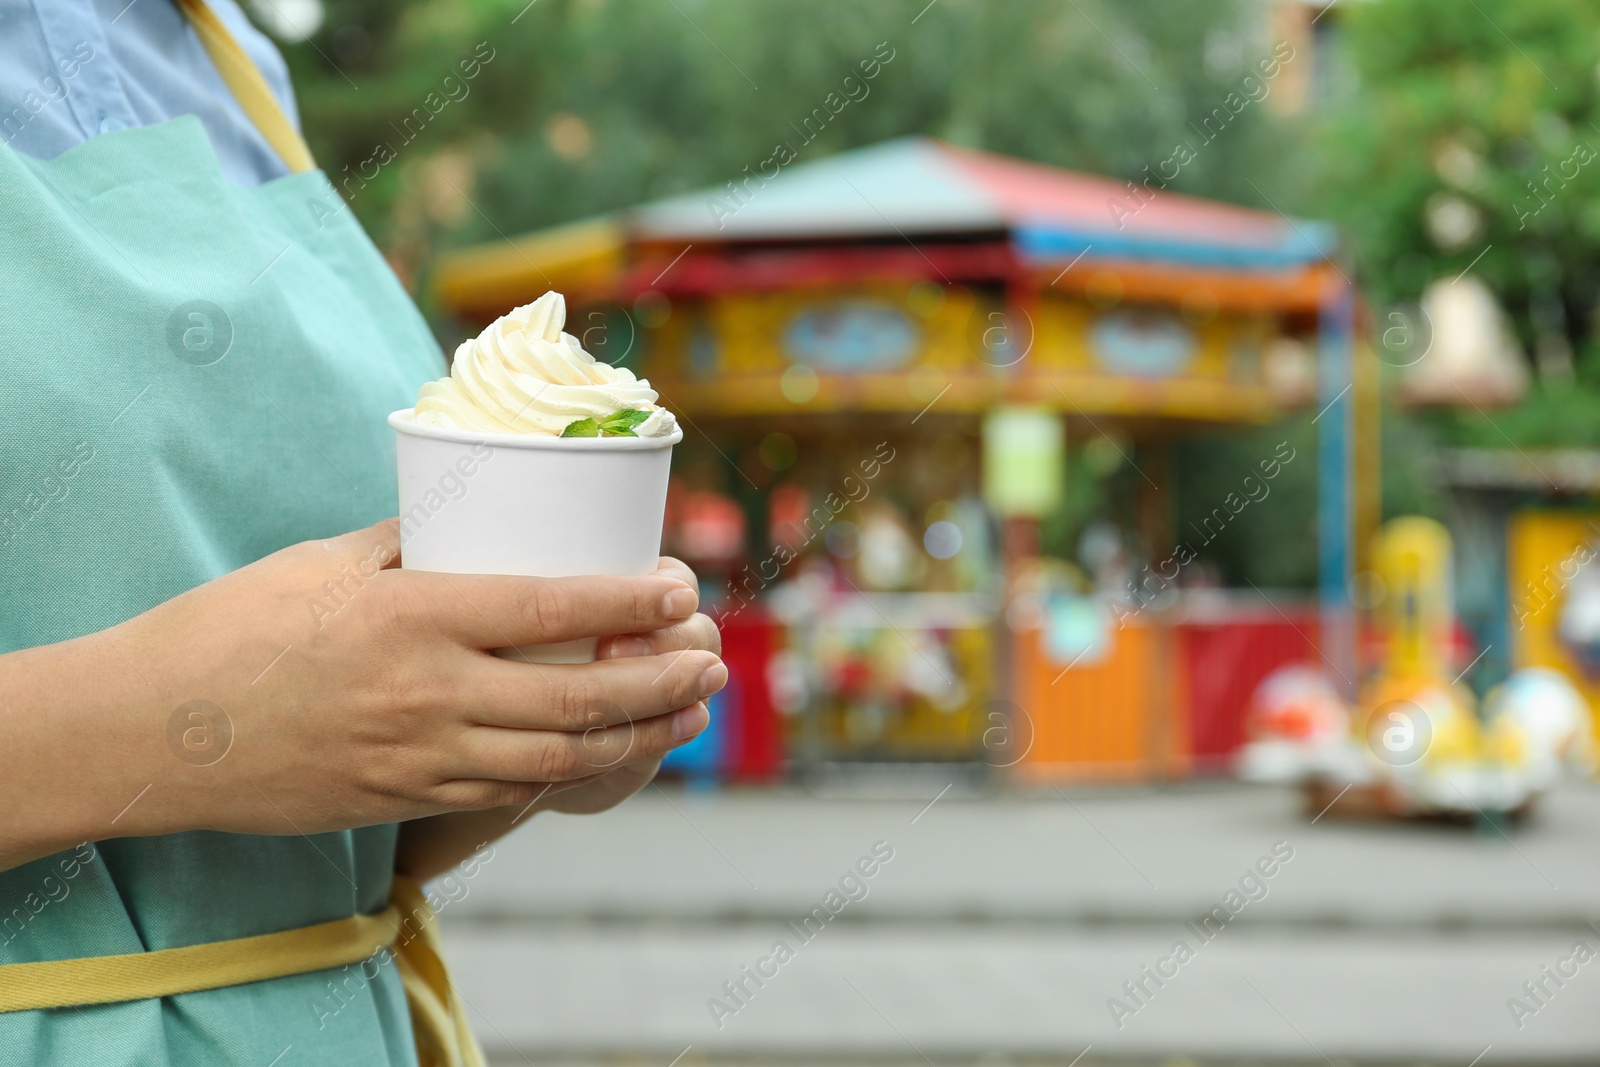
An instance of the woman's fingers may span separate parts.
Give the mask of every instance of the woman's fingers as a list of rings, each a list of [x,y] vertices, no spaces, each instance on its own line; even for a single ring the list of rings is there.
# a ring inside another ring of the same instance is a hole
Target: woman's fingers
[[[593,576],[550,578],[492,575],[458,575],[404,570],[388,573],[391,597],[403,612],[427,615],[441,630],[471,647],[483,649],[560,642],[585,637],[655,630],[691,616],[698,605],[698,590],[672,571],[633,576]]]
[[[697,614],[687,619],[649,632],[626,633],[601,640],[596,658],[611,659],[642,656],[692,649],[705,649],[720,654],[721,646],[720,632],[708,616]],[[662,556],[659,560],[657,573],[679,578],[689,585],[697,586],[697,578],[689,567],[675,558]]]
[[[458,769],[462,777],[510,782],[566,782],[596,775],[630,763],[656,759],[697,736],[710,721],[703,701],[673,712],[611,726],[596,726],[580,733],[481,726],[468,731],[463,748],[464,764]]]
[[[664,573],[683,581],[687,584],[698,588],[698,579],[694,572],[683,562],[673,557],[661,556],[658,560],[657,573]]]
[[[549,730],[582,733],[591,729],[653,718],[708,698],[726,684],[728,671],[715,654],[700,648],[660,655],[619,659],[583,664],[523,664],[487,656],[475,657],[470,672],[454,688],[463,701],[472,701],[465,708],[468,717],[478,724],[527,730]]]
[[[537,801],[585,785],[602,777],[603,772],[561,782],[518,781],[498,779],[454,779],[443,783],[434,790],[434,799],[449,810],[481,810],[491,808],[513,806],[522,808],[524,813]]]
[[[688,619],[649,633],[623,635],[602,640],[598,650],[598,659],[615,659],[675,652],[688,649],[703,649],[721,655],[721,635],[713,620],[704,614],[696,614]]]

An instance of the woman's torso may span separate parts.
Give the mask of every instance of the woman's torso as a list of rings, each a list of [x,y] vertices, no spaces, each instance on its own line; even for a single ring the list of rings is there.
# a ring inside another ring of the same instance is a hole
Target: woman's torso
[[[393,443],[383,419],[443,364],[425,325],[336,192],[318,173],[277,176],[238,132],[226,152],[195,116],[94,134],[44,160],[0,146],[0,400],[7,415],[0,470],[0,652],[52,642],[102,629],[286,545],[371,524],[394,511]],[[112,839],[0,873],[0,963],[152,950],[297,927],[383,906],[393,866],[395,826],[303,836],[286,825],[284,837],[194,832],[141,839]],[[152,1001],[0,1016],[0,1063],[267,1064],[291,1047],[295,1062],[413,1063],[405,1002],[395,975],[352,968]],[[113,65],[117,41],[102,34],[92,60],[117,77],[72,88],[86,114],[120,111],[106,96],[132,74]],[[170,0],[140,0],[174,15]],[[207,770],[227,774],[226,756]]]

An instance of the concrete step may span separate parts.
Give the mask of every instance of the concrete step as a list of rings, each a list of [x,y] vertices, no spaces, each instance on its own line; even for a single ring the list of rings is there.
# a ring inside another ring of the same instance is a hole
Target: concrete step
[[[1206,943],[1182,926],[1163,933],[828,927],[807,944],[782,925],[752,924],[721,929],[468,929],[449,932],[450,956],[482,1041],[500,1054],[520,1053],[541,1064],[553,1057],[607,1057],[665,1066],[684,1051],[713,1061],[954,1060],[969,1062],[988,1053],[1063,1064],[1092,1045],[1092,1063],[1190,1058],[1206,1062],[1362,1063],[1515,1064],[1593,1063],[1600,1044],[1600,1014],[1592,1009],[1600,981],[1600,962],[1584,966],[1531,1013],[1513,1018],[1508,998],[1535,1005],[1520,987],[1568,954],[1576,935],[1448,937],[1386,933],[1309,934],[1229,928]],[[1186,939],[1194,958],[1162,965],[1178,939]],[[781,939],[795,954],[785,962],[761,965]],[[1143,968],[1176,971],[1158,987]],[[743,968],[771,973],[758,987]],[[1143,982],[1136,999],[1122,984]],[[737,998],[723,984],[743,982]]]
[[[879,841],[894,854],[867,883],[867,896],[847,909],[849,921],[1136,924],[1196,918],[1210,911],[1277,847],[1293,853],[1266,882],[1267,899],[1244,910],[1240,922],[1337,928],[1566,929],[1600,916],[1600,788],[1571,788],[1548,797],[1533,821],[1504,835],[1456,827],[1309,822],[1291,792],[1233,786],[1133,793],[1101,792],[1033,798],[843,801],[764,793],[687,794],[653,787],[615,811],[594,817],[540,816],[501,844],[450,906],[462,918],[777,920],[796,918],[815,906]]]
[[[538,816],[475,871],[444,886],[443,924],[454,970],[486,1044],[510,1063],[696,1064],[984,1063],[1065,1067],[1088,1048],[1080,1065],[1273,1064],[1578,1064],[1598,1061],[1600,964],[1585,964],[1558,989],[1541,969],[1559,966],[1577,941],[1600,947],[1600,788],[1570,788],[1548,797],[1534,821],[1509,831],[1312,821],[1291,792],[1218,785],[1162,790],[981,797],[935,792],[913,800],[820,799],[796,793],[691,793],[654,787],[614,812],[591,818]],[[1195,953],[1158,987],[1141,968],[1157,968],[1181,938]],[[795,954],[780,966],[760,963],[782,938]],[[761,965],[770,975],[759,988],[741,969]],[[722,984],[742,981],[746,991],[735,1001]],[[1544,982],[1536,1000],[1522,984]],[[1144,983],[1137,1000],[1122,983]]]

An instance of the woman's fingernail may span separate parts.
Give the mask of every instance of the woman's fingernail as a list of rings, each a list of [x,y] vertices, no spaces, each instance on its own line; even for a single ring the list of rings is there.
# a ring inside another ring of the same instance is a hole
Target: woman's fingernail
[[[642,637],[631,635],[613,638],[610,643],[608,658],[626,658],[650,655],[652,650],[649,641]]]
[[[729,676],[727,667],[723,663],[719,662],[703,671],[698,688],[702,698],[708,697],[718,692],[726,685]]]
[[[686,618],[693,613],[698,604],[698,597],[697,592],[685,586],[673,590],[666,594],[663,603],[664,616],[670,619]]]
[[[691,707],[682,709],[674,713],[671,725],[671,735],[677,741],[687,741],[699,735],[709,723],[709,713],[704,705],[698,704]]]

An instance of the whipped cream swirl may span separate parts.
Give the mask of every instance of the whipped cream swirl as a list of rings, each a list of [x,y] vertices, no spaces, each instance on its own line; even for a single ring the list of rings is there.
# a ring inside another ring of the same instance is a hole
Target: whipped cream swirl
[[[413,417],[418,424],[495,432],[560,435],[570,423],[587,418],[601,421],[623,409],[635,409],[650,413],[633,431],[639,437],[670,436],[677,427],[675,416],[656,405],[659,394],[630,371],[595,360],[575,337],[563,331],[567,308],[562,294],[550,290],[534,302],[507,313],[456,349],[450,376],[422,385]]]

